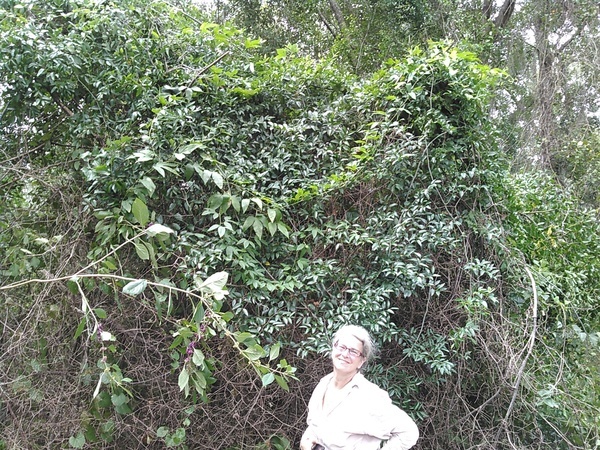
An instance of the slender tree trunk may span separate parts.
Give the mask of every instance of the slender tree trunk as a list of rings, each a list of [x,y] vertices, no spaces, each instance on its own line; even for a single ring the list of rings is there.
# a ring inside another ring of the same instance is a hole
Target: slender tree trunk
[[[486,20],[490,20],[493,10],[493,0],[485,0],[484,3],[482,7],[482,13]]]
[[[503,4],[500,9],[499,13],[495,20],[495,25],[499,28],[503,28],[507,25],[511,18],[514,12],[516,4],[516,0],[505,0]]]
[[[329,0],[329,4],[332,12],[336,20],[339,30],[343,29],[345,25],[345,21],[340,7],[337,1],[335,0]]]

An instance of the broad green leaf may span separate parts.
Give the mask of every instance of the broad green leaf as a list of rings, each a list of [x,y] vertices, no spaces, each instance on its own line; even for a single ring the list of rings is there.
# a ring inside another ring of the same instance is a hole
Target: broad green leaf
[[[194,349],[194,352],[192,358],[192,362],[197,366],[203,368],[204,364],[205,357],[203,353],[200,349]]]
[[[217,172],[212,172],[211,176],[215,184],[221,189],[223,188],[224,181],[222,176]]]
[[[244,231],[248,229],[251,225],[252,226],[256,218],[254,217],[256,216],[248,216],[245,220],[242,226],[242,230]]]
[[[189,379],[189,372],[184,368],[180,373],[178,379],[178,385],[180,389],[180,391],[184,390],[188,385]]]
[[[249,360],[254,361],[258,360],[263,357],[265,356],[265,352],[263,348],[259,345],[255,344],[242,351],[242,352]]]
[[[242,343],[253,338],[254,337],[251,333],[247,332],[235,332],[234,335],[237,341],[241,343]]]
[[[204,184],[206,184],[211,177],[212,173],[211,171],[204,169],[200,174],[202,181],[203,179]]]
[[[232,195],[231,198],[231,203],[235,211],[239,213],[241,211],[240,200],[238,196]]]
[[[192,320],[196,323],[199,324],[204,320],[205,314],[205,310],[203,305],[200,301],[195,308],[193,318]]]
[[[150,177],[145,177],[140,180],[141,184],[145,187],[148,192],[148,196],[151,197],[154,193],[156,189],[156,185]]]
[[[165,170],[175,175],[179,175],[177,168],[172,164],[171,163],[163,162],[158,162],[160,163],[156,163],[153,167],[160,175],[164,177],[167,175],[166,174]]]
[[[111,401],[114,406],[119,406],[125,404],[129,402],[129,398],[124,394],[122,393],[118,393],[120,394],[113,394],[111,397]]]
[[[84,447],[86,442],[84,434],[81,431],[74,436],[69,437],[69,445],[74,448],[79,449]]]
[[[158,428],[156,432],[157,437],[162,438],[164,438],[170,431],[170,429],[168,427],[162,426]]]
[[[207,385],[207,382],[205,377],[203,373],[198,371],[195,371],[192,376],[192,381],[198,393],[203,394],[206,389]]]
[[[250,199],[258,206],[259,210],[262,210],[263,206],[263,203],[261,199],[257,197],[254,197]]]
[[[152,237],[159,235],[163,235],[173,234],[174,230],[161,224],[156,223],[147,228],[147,234]]]
[[[147,243],[137,240],[134,241],[134,245],[136,252],[136,253],[140,259],[145,260],[149,260],[150,258],[150,254],[146,244]]]
[[[259,39],[254,39],[246,38],[245,42],[244,43],[245,47],[248,49],[260,47],[262,43],[262,41],[259,37]]]
[[[198,288],[206,288],[214,292],[219,291],[223,289],[227,282],[228,276],[228,272],[217,272],[210,276],[200,284],[199,283]]]
[[[125,403],[118,406],[115,406],[115,410],[118,414],[125,415],[129,414],[133,411],[132,410],[128,403]]]
[[[263,229],[263,225],[260,220],[255,220],[252,225],[253,227],[253,229],[257,237],[260,239],[262,238]]]
[[[245,213],[247,210],[250,203],[250,200],[248,199],[242,199],[241,204],[242,208],[242,212]]]
[[[138,279],[140,280],[135,280],[130,282],[123,287],[123,293],[129,295],[136,296],[143,292],[147,286],[147,280],[143,279]]]
[[[275,381],[275,375],[271,372],[269,372],[262,376],[262,383],[263,387],[265,387],[269,385]]]
[[[289,387],[287,382],[283,376],[277,375],[276,374],[275,379],[277,383],[277,384],[287,392],[289,392]]]
[[[278,342],[271,346],[269,356],[269,360],[271,361],[275,359],[279,356],[280,352],[281,344]]]
[[[267,211],[268,217],[270,221],[270,222],[274,222],[277,216],[277,210],[270,208]]]
[[[280,232],[286,237],[289,238],[289,232],[285,224],[281,222],[277,222],[277,227]]]
[[[145,203],[140,199],[136,198],[132,205],[132,212],[134,216],[138,222],[144,228],[148,222],[149,218],[149,211]]]

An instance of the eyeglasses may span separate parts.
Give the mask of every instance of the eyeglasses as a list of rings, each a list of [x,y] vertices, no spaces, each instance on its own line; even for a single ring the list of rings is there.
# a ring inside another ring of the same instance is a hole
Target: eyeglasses
[[[338,349],[341,353],[347,352],[350,357],[352,358],[356,358],[364,355],[356,349],[347,347],[344,345],[340,345],[336,342],[333,346]]]

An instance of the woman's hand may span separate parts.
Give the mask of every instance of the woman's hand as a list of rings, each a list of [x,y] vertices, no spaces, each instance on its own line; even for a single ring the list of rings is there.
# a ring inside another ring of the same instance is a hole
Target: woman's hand
[[[300,444],[300,450],[311,450],[313,447],[317,442],[315,438],[305,433],[302,438]]]

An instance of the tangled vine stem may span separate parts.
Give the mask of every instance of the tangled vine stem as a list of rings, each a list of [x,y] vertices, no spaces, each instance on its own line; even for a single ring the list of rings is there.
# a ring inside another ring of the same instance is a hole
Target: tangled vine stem
[[[515,384],[514,384],[512,397],[508,407],[503,421],[504,427],[498,429],[496,437],[496,441],[498,441],[499,435],[504,428],[507,433],[507,437],[513,448],[516,448],[510,438],[510,434],[507,428],[508,420],[513,410],[518,396],[518,392],[527,363],[532,353],[537,333],[537,324],[538,302],[537,289],[534,277],[528,267],[525,268],[531,283],[533,296],[532,313],[532,329],[527,346],[527,352],[517,373]]]
[[[260,368],[279,374],[283,376],[290,376],[290,374],[277,368],[272,368],[252,358],[245,354],[235,334],[227,328],[226,324],[214,310],[208,300],[202,295],[197,294],[189,290],[179,288],[170,285],[144,280],[148,286],[165,289],[171,292],[177,292],[201,302],[209,313],[205,317],[210,317],[212,322],[227,338],[235,349],[243,356],[259,375],[261,375]],[[44,279],[35,278],[21,281],[0,287],[0,291],[13,289],[34,283],[48,284],[53,283],[74,280],[81,278],[110,279],[128,282],[134,282],[140,279],[111,274],[83,273],[86,270],[98,264],[122,248],[136,239],[149,233],[150,229],[148,228],[133,237],[128,239],[98,260],[93,262],[74,274],[59,277]],[[87,301],[80,285],[77,283],[80,294],[87,305]]]

